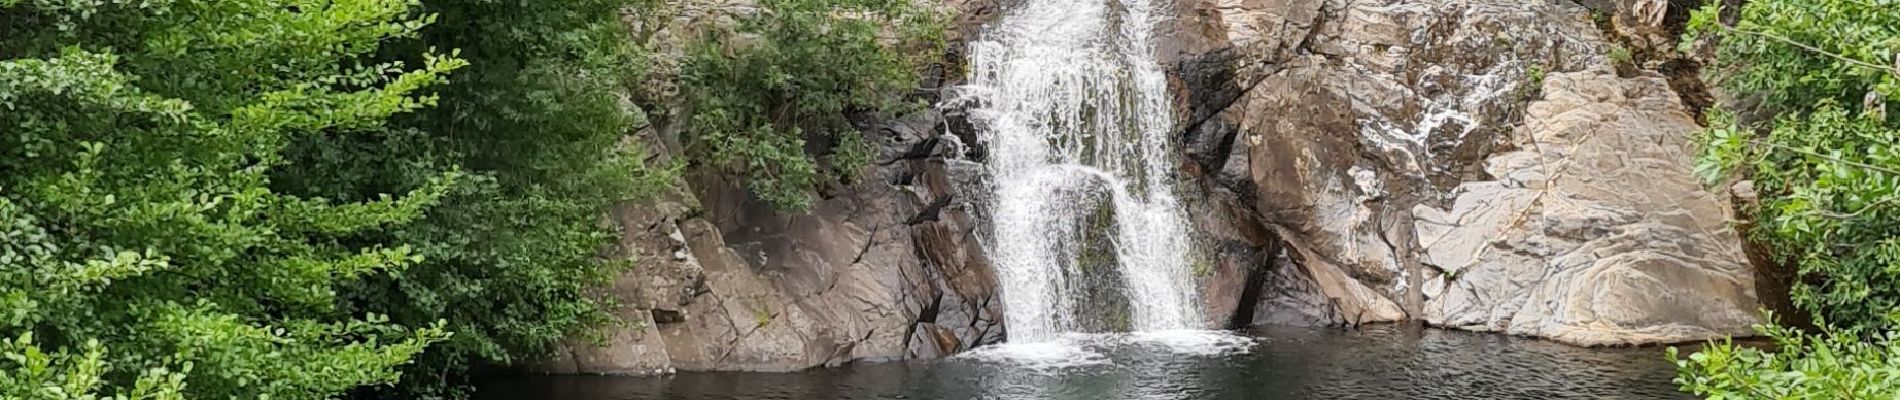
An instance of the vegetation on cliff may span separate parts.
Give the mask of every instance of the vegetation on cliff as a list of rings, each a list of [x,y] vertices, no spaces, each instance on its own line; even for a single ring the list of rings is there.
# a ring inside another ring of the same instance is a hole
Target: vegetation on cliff
[[[937,11],[902,0],[761,0],[762,11],[736,16],[736,27],[729,31],[712,30],[695,39],[682,63],[683,86],[694,112],[683,141],[694,163],[741,177],[751,194],[783,210],[802,210],[810,205],[812,188],[818,184],[851,183],[875,151],[851,123],[852,115],[898,112],[908,107],[905,101],[917,88],[919,67],[941,53],[939,37],[944,29]]]
[[[1738,23],[1719,23],[1720,7],[1714,3],[1693,14],[1690,44],[1698,37],[1714,39],[1717,64],[1709,79],[1745,101],[1747,109],[1717,114],[1705,137],[1699,170],[1713,181],[1735,173],[1753,180],[1761,202],[1744,210],[1756,219],[1751,237],[1771,248],[1775,261],[1793,264],[1800,278],[1793,289],[1793,303],[1815,316],[1820,332],[1806,333],[1783,327],[1759,327],[1775,344],[1765,349],[1720,342],[1679,362],[1683,389],[1713,398],[1890,398],[1900,395],[1900,357],[1892,332],[1900,326],[1900,112],[1888,112],[1889,102],[1900,106],[1900,3],[1881,0],[1753,0],[1740,9]]]
[[[653,32],[690,8],[651,0],[353,0],[340,2],[0,0],[0,399],[336,398],[344,396],[422,398],[461,396],[470,366],[513,364],[542,357],[560,341],[612,322],[609,305],[588,292],[636,261],[605,257],[616,233],[601,217],[607,205],[657,191],[674,176],[674,164],[654,165],[628,135],[649,124],[644,110],[667,108],[675,98],[654,83],[682,83],[694,108],[685,164],[780,179],[750,182],[756,193],[776,204],[796,208],[816,183],[820,164],[844,180],[869,158],[845,114],[894,110],[911,85],[918,52],[897,48],[927,42],[931,14],[907,1],[772,0],[738,17],[737,35],[704,37],[682,61],[658,51]]]

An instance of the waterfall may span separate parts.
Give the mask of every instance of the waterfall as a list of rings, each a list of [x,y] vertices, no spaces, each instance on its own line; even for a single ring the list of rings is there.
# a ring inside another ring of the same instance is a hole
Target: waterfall
[[[1178,157],[1169,135],[1173,123],[1165,76],[1153,54],[1157,0],[1025,0],[986,28],[981,39],[970,44],[969,83],[960,90],[973,104],[970,115],[989,151],[986,162],[989,219],[984,235],[1001,281],[1009,339],[1014,342],[1040,342],[1080,328],[1075,316],[1092,304],[1079,304],[1084,286],[1079,270],[1093,263],[1112,264],[1120,278],[1118,290],[1127,301],[1126,330],[1147,331],[1202,328],[1190,250],[1190,233],[1172,182]]]

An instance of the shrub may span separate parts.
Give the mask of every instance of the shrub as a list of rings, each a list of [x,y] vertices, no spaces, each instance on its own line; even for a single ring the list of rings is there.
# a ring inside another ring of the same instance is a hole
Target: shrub
[[[850,181],[869,161],[867,145],[848,117],[854,113],[892,113],[909,109],[904,95],[915,90],[921,64],[937,56],[943,28],[937,11],[907,0],[763,0],[757,13],[735,16],[738,25],[730,32],[712,30],[693,45],[682,69],[683,86],[694,107],[686,144],[695,165],[740,175],[753,195],[784,210],[802,210],[810,205],[809,191],[817,184],[835,180]],[[820,176],[820,161],[829,161],[833,177]]]
[[[1708,79],[1724,90],[1755,102],[1746,119],[1719,110],[1711,118],[1713,127],[1703,135],[1697,171],[1712,182],[1736,174],[1754,179],[1761,203],[1748,211],[1758,221],[1750,237],[1772,249],[1773,256],[1793,264],[1802,279],[1793,289],[1793,303],[1816,316],[1822,332],[1813,335],[1776,327],[1758,328],[1777,344],[1766,351],[1721,340],[1678,362],[1683,390],[1713,398],[1894,398],[1900,383],[1893,332],[1900,324],[1900,224],[1900,120],[1884,111],[1888,102],[1900,100],[1900,11],[1890,2],[1850,0],[1758,0],[1746,2],[1734,27],[1718,23],[1719,4],[1708,5],[1692,15],[1686,47],[1713,38],[1717,60]]]
[[[1681,372],[1675,382],[1689,392],[1712,399],[1890,399],[1900,395],[1900,342],[1895,342],[1893,334],[1878,335],[1868,342],[1857,336],[1837,334],[1810,335],[1791,328],[1757,326],[1760,333],[1774,341],[1773,346],[1765,349],[1736,344],[1728,340],[1716,342],[1703,351],[1679,358],[1675,348],[1670,348],[1669,355]]]
[[[1875,43],[1900,43],[1900,12],[1853,0],[1749,2],[1737,27],[1730,28],[1714,23],[1716,9],[1712,5],[1694,16],[1695,33],[1730,32],[1720,37],[1718,69],[1712,79],[1726,89],[1762,99],[1762,112],[1778,116],[1745,122],[1719,111],[1704,139],[1697,170],[1707,178],[1718,179],[1735,170],[1754,179],[1763,203],[1754,213],[1759,222],[1754,238],[1774,248],[1776,255],[1793,262],[1808,283],[1795,287],[1794,302],[1838,327],[1856,331],[1877,332],[1889,329],[1900,307],[1900,249],[1890,238],[1900,235],[1900,140],[1900,120],[1879,111],[1879,104],[1900,98],[1900,65],[1885,66],[1847,59],[1892,59],[1896,49]]]

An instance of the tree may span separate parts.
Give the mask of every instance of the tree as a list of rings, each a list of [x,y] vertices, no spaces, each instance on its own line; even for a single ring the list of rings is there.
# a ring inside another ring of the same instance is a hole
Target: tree
[[[409,62],[428,48],[456,48],[471,64],[438,90],[438,106],[400,117],[378,135],[311,135],[293,145],[296,163],[273,174],[284,191],[323,197],[354,198],[427,186],[439,170],[458,170],[465,176],[424,217],[356,237],[363,243],[404,243],[423,259],[395,273],[364,277],[340,289],[347,304],[354,312],[384,314],[405,325],[445,319],[452,337],[433,347],[406,370],[404,385],[362,392],[363,397],[432,398],[465,397],[470,370],[544,359],[560,340],[614,324],[608,299],[589,294],[629,267],[632,260],[614,258],[608,250],[618,231],[602,217],[617,202],[638,200],[663,187],[674,175],[667,164],[648,168],[643,148],[622,142],[646,123],[643,111],[625,101],[646,74],[647,53],[620,21],[621,11],[654,6],[644,0],[426,0],[420,7],[439,18],[412,38],[387,45],[381,60]]]
[[[434,19],[401,0],[360,0],[343,2],[0,0],[0,128],[0,311],[0,336],[13,340],[0,348],[0,392],[9,398],[241,398],[322,399],[359,386],[394,382],[398,367],[446,335],[434,323],[411,327],[337,307],[336,288],[347,281],[397,270],[416,261],[416,251],[400,244],[351,242],[357,233],[412,221],[450,192],[455,173],[434,174],[426,186],[364,198],[329,198],[289,195],[272,189],[271,171],[284,166],[287,145],[309,135],[375,134],[389,117],[427,107],[435,100],[419,92],[466,63],[452,54],[420,53],[416,62],[360,63],[386,39],[411,36]]]
[[[543,358],[560,341],[611,324],[612,304],[590,293],[632,264],[611,255],[615,228],[602,219],[607,207],[652,193],[673,180],[676,165],[653,163],[627,135],[646,126],[644,109],[693,102],[687,165],[750,177],[754,190],[780,206],[801,206],[823,163],[830,177],[846,179],[869,160],[868,145],[851,129],[847,115],[899,110],[918,59],[898,46],[934,44],[934,13],[904,0],[769,0],[728,30],[688,38],[686,60],[652,57],[656,30],[674,19],[675,5],[652,0],[344,0],[338,1],[0,0],[0,311],[0,399],[460,397],[471,369]],[[688,96],[646,87],[655,82],[689,88]],[[752,154],[783,162],[758,165]]]

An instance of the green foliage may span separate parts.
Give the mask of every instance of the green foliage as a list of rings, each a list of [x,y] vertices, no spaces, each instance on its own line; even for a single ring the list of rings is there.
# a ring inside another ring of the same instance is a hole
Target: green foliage
[[[1749,121],[1718,109],[1711,117],[1712,128],[1702,137],[1696,172],[1711,183],[1739,174],[1753,179],[1761,204],[1749,211],[1757,221],[1751,237],[1773,249],[1774,256],[1793,264],[1802,278],[1791,294],[1796,305],[1815,315],[1824,332],[1812,336],[1784,328],[1760,328],[1777,342],[1772,352],[1723,341],[1679,362],[1683,389],[1712,398],[1894,398],[1900,379],[1892,333],[1900,324],[1900,220],[1900,120],[1886,112],[1886,104],[1900,99],[1900,4],[1889,0],[1757,0],[1746,3],[1735,26],[1720,25],[1715,4],[1692,15],[1688,43],[1703,38],[1716,39],[1717,61],[1708,79],[1727,91],[1759,100],[1759,107],[1748,111]]]
[[[63,0],[0,1],[0,133],[0,304],[0,337],[19,338],[0,348],[0,379],[8,396],[20,398],[238,398],[323,399],[360,386],[394,382],[400,365],[447,335],[430,320],[407,326],[339,308],[336,288],[355,279],[398,271],[420,258],[409,245],[351,241],[358,234],[414,221],[451,191],[456,174],[435,172],[411,189],[365,198],[326,198],[291,195],[272,189],[271,172],[285,165],[287,145],[308,136],[369,134],[391,117],[430,106],[435,98],[421,92],[466,63],[451,55],[420,51],[408,62],[358,63],[387,40],[411,36],[434,19],[405,1],[371,0],[290,6],[261,2],[110,2]]]
[[[861,170],[871,164],[877,148],[871,143],[865,140],[863,135],[853,134],[839,135],[827,163],[833,176],[838,182],[847,183],[855,183]]]
[[[1527,103],[1536,99],[1542,97],[1544,84],[1548,76],[1547,66],[1540,64],[1531,64],[1526,67],[1525,73],[1526,75],[1526,83],[1514,89],[1513,97],[1519,101]]]
[[[767,311],[762,309],[753,309],[753,315],[755,324],[753,328],[762,328],[768,326],[774,317]]]
[[[1765,196],[1757,213],[1763,224],[1757,234],[1779,254],[1791,258],[1803,276],[1824,277],[1796,287],[1793,294],[1795,302],[1845,329],[1889,330],[1900,317],[1900,257],[1900,244],[1894,237],[1900,230],[1900,173],[1900,130],[1866,118],[1851,117],[1838,106],[1825,104],[1806,116],[1784,115],[1765,137],[1756,138],[1732,129],[1717,129],[1709,135],[1720,144],[1708,146],[1708,159],[1751,160],[1756,187],[1773,195]],[[1761,143],[1752,148],[1744,143]]]
[[[1817,108],[1822,100],[1830,100],[1851,110],[1862,105],[1870,92],[1890,103],[1900,98],[1900,21],[1900,5],[1891,0],[1771,0],[1750,2],[1742,8],[1740,21],[1733,27],[1721,26],[1715,3],[1691,15],[1689,38],[1683,44],[1691,47],[1698,37],[1720,36],[1716,52],[1718,64],[1711,72],[1710,80],[1727,90],[1759,97],[1765,112],[1803,113]]]
[[[1836,334],[1809,335],[1790,328],[1758,326],[1757,330],[1774,341],[1773,347],[1764,349],[1736,344],[1729,340],[1713,342],[1706,350],[1681,358],[1674,347],[1669,349],[1669,357],[1679,368],[1681,375],[1675,380],[1685,391],[1711,399],[1886,399],[1900,397],[1900,342],[1895,341],[1893,334],[1879,335],[1869,342],[1855,336]]]
[[[85,343],[82,352],[76,355],[65,351],[46,353],[33,342],[31,334],[27,333],[16,339],[0,340],[0,399],[17,400],[183,400],[185,374],[156,368],[138,373],[130,390],[118,395],[103,395],[98,393],[108,385],[105,375],[112,372],[104,359],[104,349],[96,340]]]
[[[612,304],[589,293],[632,264],[611,254],[616,231],[602,217],[608,206],[660,191],[682,166],[652,166],[643,148],[626,135],[648,125],[641,107],[669,101],[669,89],[644,87],[676,80],[689,91],[685,158],[697,166],[744,174],[755,194],[783,208],[802,208],[813,185],[854,180],[876,149],[851,127],[849,115],[901,111],[916,65],[937,46],[935,12],[901,0],[766,0],[757,13],[735,16],[730,30],[687,27],[698,34],[683,60],[655,56],[649,42],[678,10],[654,0],[349,0],[340,2],[0,0],[0,339],[0,399],[335,398],[345,396],[411,398],[460,397],[470,368],[538,359],[566,339],[612,323]]]
[[[1607,54],[1608,59],[1617,67],[1622,68],[1633,67],[1635,63],[1634,58],[1630,49],[1621,45],[1613,45],[1610,49]]]
[[[1900,233],[1900,132],[1900,120],[1881,112],[1885,100],[1900,100],[1900,67],[1880,60],[1892,60],[1900,46],[1900,11],[1855,0],[1821,1],[1756,1],[1744,7],[1741,22],[1733,29],[1714,23],[1716,8],[1707,8],[1694,15],[1692,36],[1720,33],[1718,72],[1710,78],[1727,90],[1761,97],[1766,110],[1780,115],[1766,122],[1739,121],[1723,112],[1711,119],[1714,127],[1704,137],[1697,172],[1712,181],[1737,170],[1753,178],[1762,197],[1756,238],[1776,249],[1776,254],[1794,262],[1810,284],[1796,287],[1795,302],[1842,328],[1870,333],[1890,329],[1900,306],[1900,246],[1889,239]]]
[[[673,178],[670,169],[648,169],[644,150],[622,140],[647,122],[640,110],[622,101],[645,72],[647,52],[634,44],[619,17],[621,9],[653,6],[642,0],[563,0],[557,1],[425,0],[421,8],[440,17],[413,40],[393,43],[382,58],[398,62],[418,49],[453,46],[473,64],[439,90],[439,106],[400,119],[376,135],[327,135],[310,137],[296,144],[297,162],[274,175],[284,191],[334,198],[357,198],[426,185],[433,171],[460,170],[467,176],[420,220],[354,238],[361,242],[409,244],[422,259],[397,273],[364,277],[341,290],[353,312],[384,314],[403,325],[446,319],[453,336],[432,348],[407,370],[405,383],[362,394],[364,398],[452,398],[465,396],[470,368],[537,360],[548,355],[561,340],[613,324],[611,303],[586,291],[604,286],[631,261],[602,256],[618,232],[602,218],[613,203],[648,196]]]
[[[820,175],[819,159],[829,155],[833,177],[849,182],[869,159],[869,148],[848,117],[854,113],[890,113],[905,109],[904,95],[916,87],[915,72],[927,56],[937,54],[942,26],[938,12],[906,0],[763,0],[757,13],[735,16],[737,23],[732,32],[709,32],[692,47],[682,69],[682,78],[694,111],[686,141],[695,164],[736,173],[755,196],[784,210],[802,210],[810,205],[810,190],[827,179]]]
[[[1204,258],[1197,258],[1192,265],[1192,272],[1195,277],[1200,278],[1206,278],[1212,276],[1214,273],[1214,263]]]

